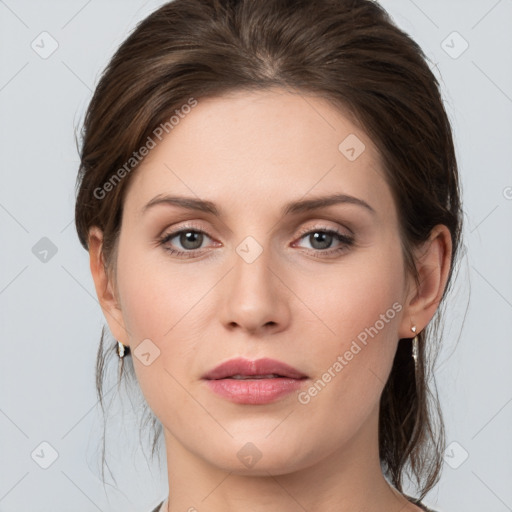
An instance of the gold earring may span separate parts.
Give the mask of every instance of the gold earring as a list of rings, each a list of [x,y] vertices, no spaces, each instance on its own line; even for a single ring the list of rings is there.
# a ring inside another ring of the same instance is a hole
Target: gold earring
[[[417,370],[418,362],[418,338],[416,334],[412,341],[412,356],[414,360],[415,364],[415,370]],[[417,329],[416,326],[412,326],[410,330],[415,334]]]

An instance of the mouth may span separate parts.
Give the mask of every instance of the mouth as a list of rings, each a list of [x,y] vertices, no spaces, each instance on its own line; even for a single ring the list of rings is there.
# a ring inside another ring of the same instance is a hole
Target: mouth
[[[296,369],[282,362],[270,359],[260,359],[255,361],[239,358],[230,360],[218,366],[203,376],[209,389],[217,395],[227,400],[238,404],[255,405],[261,405],[274,402],[303,387],[303,381],[307,380],[308,376]]]

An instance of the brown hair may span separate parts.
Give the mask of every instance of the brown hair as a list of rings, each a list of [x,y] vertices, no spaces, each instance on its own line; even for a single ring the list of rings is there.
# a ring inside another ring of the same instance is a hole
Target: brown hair
[[[435,224],[446,224],[452,236],[452,261],[442,302],[451,284],[454,265],[459,251],[462,221],[457,165],[449,120],[443,106],[438,84],[420,47],[406,34],[396,27],[379,4],[369,0],[176,0],[166,4],[139,23],[112,58],[98,83],[84,120],[75,219],[79,242],[88,250],[88,230],[92,225],[103,229],[103,253],[106,269],[115,275],[116,245],[121,226],[123,198],[134,171],[126,172],[109,191],[107,201],[97,192],[123,167],[158,127],[192,98],[214,97],[231,91],[256,90],[274,86],[322,96],[353,118],[373,140],[382,158],[385,175],[397,206],[406,270],[418,280],[412,249],[427,240]],[[406,474],[413,477],[422,498],[439,480],[444,448],[444,428],[432,371],[435,354],[433,350],[441,312],[439,307],[435,318],[419,336],[419,367],[415,377],[410,339],[400,340],[390,376],[381,395],[379,431],[380,457],[384,473],[400,492]],[[108,356],[115,354],[115,343],[104,349],[103,330],[97,360],[97,387],[100,401]],[[155,431],[153,451],[160,431],[160,425],[148,409]]]

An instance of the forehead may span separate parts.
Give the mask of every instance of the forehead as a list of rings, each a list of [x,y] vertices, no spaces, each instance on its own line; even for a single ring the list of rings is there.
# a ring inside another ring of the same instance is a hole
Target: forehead
[[[257,91],[237,91],[218,97],[197,100],[197,105],[181,116],[161,141],[154,137],[156,145],[140,164],[132,178],[126,200],[126,206],[140,211],[144,204],[158,194],[173,193],[224,202],[228,199],[234,208],[252,211],[256,208],[266,208],[309,195],[315,196],[333,192],[357,196],[384,212],[394,208],[390,191],[385,180],[378,152],[371,139],[340,110],[324,99],[317,96],[289,92],[278,88]]]

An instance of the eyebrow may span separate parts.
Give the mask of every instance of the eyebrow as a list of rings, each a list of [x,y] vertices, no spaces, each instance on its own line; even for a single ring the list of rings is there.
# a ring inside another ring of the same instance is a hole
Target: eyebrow
[[[365,201],[356,197],[344,194],[333,194],[331,195],[315,198],[298,200],[287,203],[281,210],[281,216],[301,213],[331,206],[337,204],[351,204],[363,207],[374,215],[378,212]],[[185,209],[209,213],[215,216],[220,216],[220,211],[213,202],[189,197],[180,196],[158,195],[149,201],[141,210],[141,215],[153,207],[160,204],[176,206]]]

